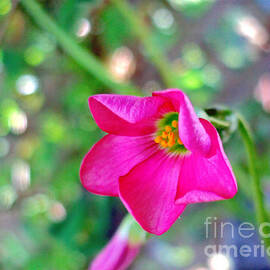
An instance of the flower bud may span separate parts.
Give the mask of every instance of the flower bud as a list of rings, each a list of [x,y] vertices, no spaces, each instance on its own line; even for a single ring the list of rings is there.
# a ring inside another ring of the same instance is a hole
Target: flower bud
[[[112,238],[109,242],[97,256],[93,261],[89,267],[89,270],[125,270],[133,261],[139,252],[141,247],[145,243],[146,237],[146,233],[138,224],[133,218],[132,216],[128,215],[122,222],[118,229]]]

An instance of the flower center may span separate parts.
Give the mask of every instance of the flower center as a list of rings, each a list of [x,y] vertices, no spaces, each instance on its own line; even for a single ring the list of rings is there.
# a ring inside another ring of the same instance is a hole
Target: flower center
[[[174,112],[172,113],[168,113],[163,116],[164,117],[157,121],[157,131],[154,138],[155,143],[159,144],[160,148],[165,148],[169,151],[175,153],[182,154],[186,152],[187,152],[187,150],[184,146],[180,138],[179,139],[178,120],[178,113]]]

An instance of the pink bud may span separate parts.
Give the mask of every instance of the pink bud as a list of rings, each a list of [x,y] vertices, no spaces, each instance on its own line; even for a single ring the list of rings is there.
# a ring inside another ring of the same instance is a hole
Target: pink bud
[[[109,242],[98,255],[94,260],[89,267],[89,270],[125,270],[133,261],[139,252],[141,247],[144,243],[146,234],[131,216],[127,216],[122,223],[112,238]]]

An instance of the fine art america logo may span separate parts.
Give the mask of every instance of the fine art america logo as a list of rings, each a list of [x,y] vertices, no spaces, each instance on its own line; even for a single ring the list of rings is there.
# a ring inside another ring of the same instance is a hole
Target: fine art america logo
[[[240,257],[261,257],[270,256],[270,248],[265,248],[265,240],[257,240],[257,237],[259,233],[260,239],[265,239],[270,241],[270,223],[265,222],[259,225],[258,230],[257,230],[255,225],[249,222],[243,222],[239,224],[235,225],[234,223],[228,222],[219,221],[216,217],[207,217],[204,223],[205,227],[205,233],[206,239],[214,240],[215,244],[205,246],[204,252],[206,256],[210,257],[214,254],[223,254],[235,258]],[[255,238],[257,241],[254,241]]]

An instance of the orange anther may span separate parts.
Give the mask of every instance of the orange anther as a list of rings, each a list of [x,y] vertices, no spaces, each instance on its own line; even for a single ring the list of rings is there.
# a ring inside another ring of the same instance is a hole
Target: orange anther
[[[179,144],[183,144],[180,138],[178,138],[177,141]]]
[[[161,136],[164,140],[165,139],[168,137],[168,133],[164,131],[163,131]]]
[[[160,144],[162,147],[166,148],[168,145],[168,143],[164,140],[162,140]]]
[[[171,132],[168,134],[168,138],[169,140],[174,139],[174,135],[175,136],[173,132]]]
[[[175,143],[174,139],[173,139],[169,141],[168,144],[169,147],[172,147]]]
[[[157,136],[154,140],[156,143],[160,143],[162,139],[161,136]]]
[[[175,128],[179,127],[178,126],[178,121],[174,120],[172,122],[172,126]]]
[[[169,126],[165,126],[165,131],[168,133],[172,131],[172,128]]]

